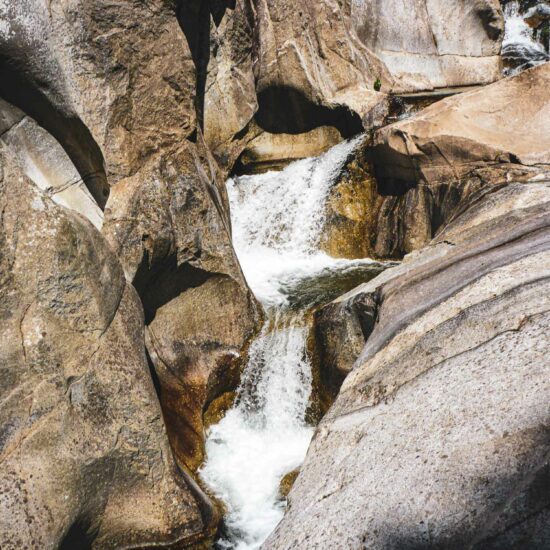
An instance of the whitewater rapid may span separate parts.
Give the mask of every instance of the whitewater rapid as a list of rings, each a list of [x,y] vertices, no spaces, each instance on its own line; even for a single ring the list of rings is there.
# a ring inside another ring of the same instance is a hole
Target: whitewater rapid
[[[313,431],[306,418],[312,387],[311,365],[307,350],[308,324],[307,311],[316,304],[318,293],[310,291],[321,280],[364,269],[375,269],[378,264],[369,260],[349,260],[332,258],[318,248],[325,219],[325,206],[331,187],[349,156],[363,137],[341,143],[319,157],[294,162],[281,171],[229,179],[227,186],[231,209],[234,245],[249,285],[266,310],[266,320],[263,329],[251,346],[234,406],[218,424],[208,430],[206,445],[207,459],[200,473],[203,480],[227,507],[224,538],[217,543],[220,548],[251,550],[258,548],[283,517],[285,503],[279,496],[279,484],[284,475],[300,466],[305,456]]]
[[[502,46],[502,54],[504,58],[511,66],[507,71],[507,75],[514,75],[528,68],[547,62],[550,58],[542,44],[535,39],[533,29],[528,25],[524,19],[524,15],[520,14],[520,5],[518,1],[514,1],[507,4],[504,9],[505,21],[505,34]]]

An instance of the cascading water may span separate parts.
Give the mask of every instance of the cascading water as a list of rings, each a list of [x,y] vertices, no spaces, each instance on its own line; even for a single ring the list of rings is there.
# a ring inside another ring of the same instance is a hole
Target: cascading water
[[[285,504],[279,496],[279,482],[285,474],[300,466],[305,456],[313,431],[306,418],[312,387],[311,365],[307,349],[309,311],[318,304],[329,300],[379,273],[383,266],[373,261],[335,259],[318,249],[325,220],[325,206],[332,184],[361,137],[336,146],[320,157],[294,162],[280,172],[231,179],[226,183],[231,205],[234,245],[248,282],[266,310],[266,322],[258,338],[253,342],[234,406],[217,425],[210,428],[206,443],[207,459],[201,471],[201,478],[227,506],[225,538],[218,543],[219,547],[246,550],[257,549],[282,518]]]
[[[534,38],[534,31],[527,23],[524,18],[525,15],[521,13],[519,1],[513,1],[506,4],[504,8],[505,20],[505,35],[502,48],[502,54],[506,68],[505,70],[507,75],[514,75],[526,69],[548,61],[550,57],[541,43]]]

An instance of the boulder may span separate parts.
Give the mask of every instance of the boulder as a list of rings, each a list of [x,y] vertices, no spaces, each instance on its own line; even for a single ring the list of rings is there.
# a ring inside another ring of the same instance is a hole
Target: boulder
[[[545,169],[550,162],[550,104],[547,99],[547,90],[550,83],[550,64],[545,64],[478,90],[451,97],[434,104],[409,119],[387,126],[375,134],[372,155],[379,193],[386,197],[380,208],[375,250],[378,257],[397,257],[423,247],[451,217],[461,202],[484,186],[511,180],[522,181]]]
[[[324,225],[321,235],[320,247],[333,257],[338,257],[352,259],[375,257],[376,230],[378,225],[379,211],[385,199],[378,192],[376,177],[374,177],[370,155],[370,137],[364,137],[350,155],[330,189],[326,203],[326,211]]]
[[[383,61],[395,82],[395,89],[410,91],[488,83],[498,80],[501,74],[500,50],[504,29],[504,17],[498,0],[463,0],[451,3],[437,0],[351,0],[351,21],[359,37],[367,47]]]
[[[280,160],[293,160],[301,140],[296,135],[303,134],[302,141],[308,141],[305,135],[321,127],[336,129],[340,139],[382,123],[388,108],[387,96],[374,90],[378,79],[383,91],[389,91],[392,81],[382,62],[359,41],[352,27],[349,5],[327,0],[297,4],[288,0],[261,1],[254,5],[244,0],[228,3],[194,1],[180,4],[179,13],[180,21],[202,72],[198,77],[198,99],[204,109],[204,132],[205,138],[224,174],[228,174],[243,151],[253,152],[255,162],[270,164],[272,154],[257,156],[265,147],[247,144],[259,136],[260,142],[274,141]],[[324,138],[326,149],[334,142]]]
[[[546,336],[550,320],[549,293],[550,237],[550,184],[537,178],[529,182],[489,187],[471,198],[464,212],[453,220],[427,248],[409,255],[402,264],[348,294],[332,307],[348,307],[351,315],[340,324],[351,328],[354,340],[358,338],[358,314],[377,317],[365,330],[366,343],[335,402],[318,427],[290,496],[286,515],[262,548],[476,548],[546,548],[549,538],[549,427],[550,371],[546,358],[550,350]],[[347,337],[341,337],[340,348],[348,348]]]
[[[2,57],[11,78],[0,83],[0,93],[51,133],[64,148],[99,205],[106,210],[102,232],[121,261],[127,280],[134,284],[144,304],[147,326],[161,307],[170,308],[170,322],[156,323],[147,341],[149,354],[159,383],[161,403],[167,417],[169,432],[179,463],[196,467],[202,458],[202,412],[216,392],[229,390],[238,382],[238,357],[259,323],[258,307],[247,286],[232,248],[227,197],[217,165],[205,145],[200,126],[204,114],[198,102],[202,66],[193,41],[188,41],[178,21],[175,1],[156,0],[152,3],[64,0],[49,7],[35,0],[24,0],[18,4],[0,5],[0,13],[5,21],[0,30]],[[222,323],[215,338],[210,338],[200,327]],[[195,353],[203,349],[200,378],[196,374]],[[197,291],[185,293],[200,286],[201,305],[197,303]],[[220,311],[232,312],[220,320]],[[219,310],[207,306],[210,302],[218,304]],[[189,433],[194,433],[192,440],[184,441]]]
[[[208,500],[174,461],[145,355],[142,307],[135,291],[125,280],[121,265],[98,231],[87,220],[71,210],[57,205],[15,166],[11,149],[0,145],[0,245],[0,317],[2,324],[0,340],[0,546],[7,550],[26,548],[99,548],[186,545],[211,535],[216,518]]]
[[[261,310],[245,282],[231,243],[228,213],[224,206],[216,183],[215,168],[203,145],[201,152],[195,144],[184,141],[180,150],[168,159],[160,159],[137,176],[126,179],[113,187],[107,207],[103,233],[121,260],[128,280],[132,281],[141,298],[144,308],[147,331],[147,347],[158,381],[160,398],[173,447],[180,463],[195,471],[204,458],[204,440],[203,413],[213,399],[225,392],[235,389],[239,382],[241,361],[245,349],[261,321]]]
[[[203,105],[203,126],[205,139],[226,177],[244,147],[260,130],[251,125],[258,106],[253,65],[253,52],[255,17],[252,3],[247,0],[237,0],[233,2],[205,2],[201,0],[193,0],[180,3],[179,18],[188,40],[197,56],[201,68],[197,88],[198,99]],[[202,33],[196,32],[202,28]]]
[[[281,133],[275,134],[258,130],[258,135],[247,143],[239,158],[238,170],[248,174],[282,169],[291,162],[301,159],[318,156],[340,142],[342,138],[338,130],[332,126],[320,126],[308,132],[297,134],[289,134]]]

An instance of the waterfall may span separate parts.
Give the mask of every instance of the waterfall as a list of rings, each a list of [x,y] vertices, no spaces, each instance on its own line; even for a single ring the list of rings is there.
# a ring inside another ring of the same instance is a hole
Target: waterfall
[[[318,249],[325,220],[325,204],[335,180],[362,136],[334,147],[319,157],[296,161],[281,171],[230,179],[227,183],[231,209],[234,245],[248,283],[266,310],[266,323],[251,347],[234,406],[218,424],[209,429],[206,443],[207,459],[200,473],[203,480],[227,507],[226,532],[218,547],[245,550],[257,549],[282,518],[285,504],[278,495],[280,479],[287,473],[301,465],[314,430],[306,418],[312,387],[312,373],[307,347],[310,317],[306,314],[320,302],[329,300],[379,273],[383,266],[371,260],[355,260],[335,259]]]
[[[550,60],[550,57],[541,43],[534,38],[534,31],[529,26],[524,19],[524,14],[521,14],[520,5],[518,1],[513,1],[506,4],[504,9],[505,19],[505,35],[502,48],[502,53],[508,75],[514,75],[526,69],[540,64]]]

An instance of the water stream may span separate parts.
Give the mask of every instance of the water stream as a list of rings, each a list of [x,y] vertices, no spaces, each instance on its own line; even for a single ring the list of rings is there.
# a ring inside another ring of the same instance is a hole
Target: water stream
[[[241,550],[251,550],[259,547],[283,516],[285,503],[279,496],[279,484],[284,475],[300,466],[305,456],[314,428],[308,424],[306,416],[312,388],[312,375],[307,346],[311,308],[330,300],[380,272],[383,266],[370,260],[349,260],[332,258],[318,248],[325,220],[325,205],[332,185],[350,154],[360,141],[360,137],[338,145],[319,157],[294,162],[282,171],[230,179],[227,184],[231,207],[234,244],[248,282],[266,311],[266,321],[260,334],[252,344],[234,406],[217,425],[210,428],[206,441],[207,459],[200,473],[203,480],[226,505],[225,532],[217,547]]]
[[[505,35],[502,47],[502,54],[505,65],[505,71],[507,75],[514,75],[526,69],[548,61],[550,58],[544,47],[535,37],[536,33],[529,26],[524,19],[525,15],[521,13],[519,1],[508,2],[504,9],[505,19]]]

